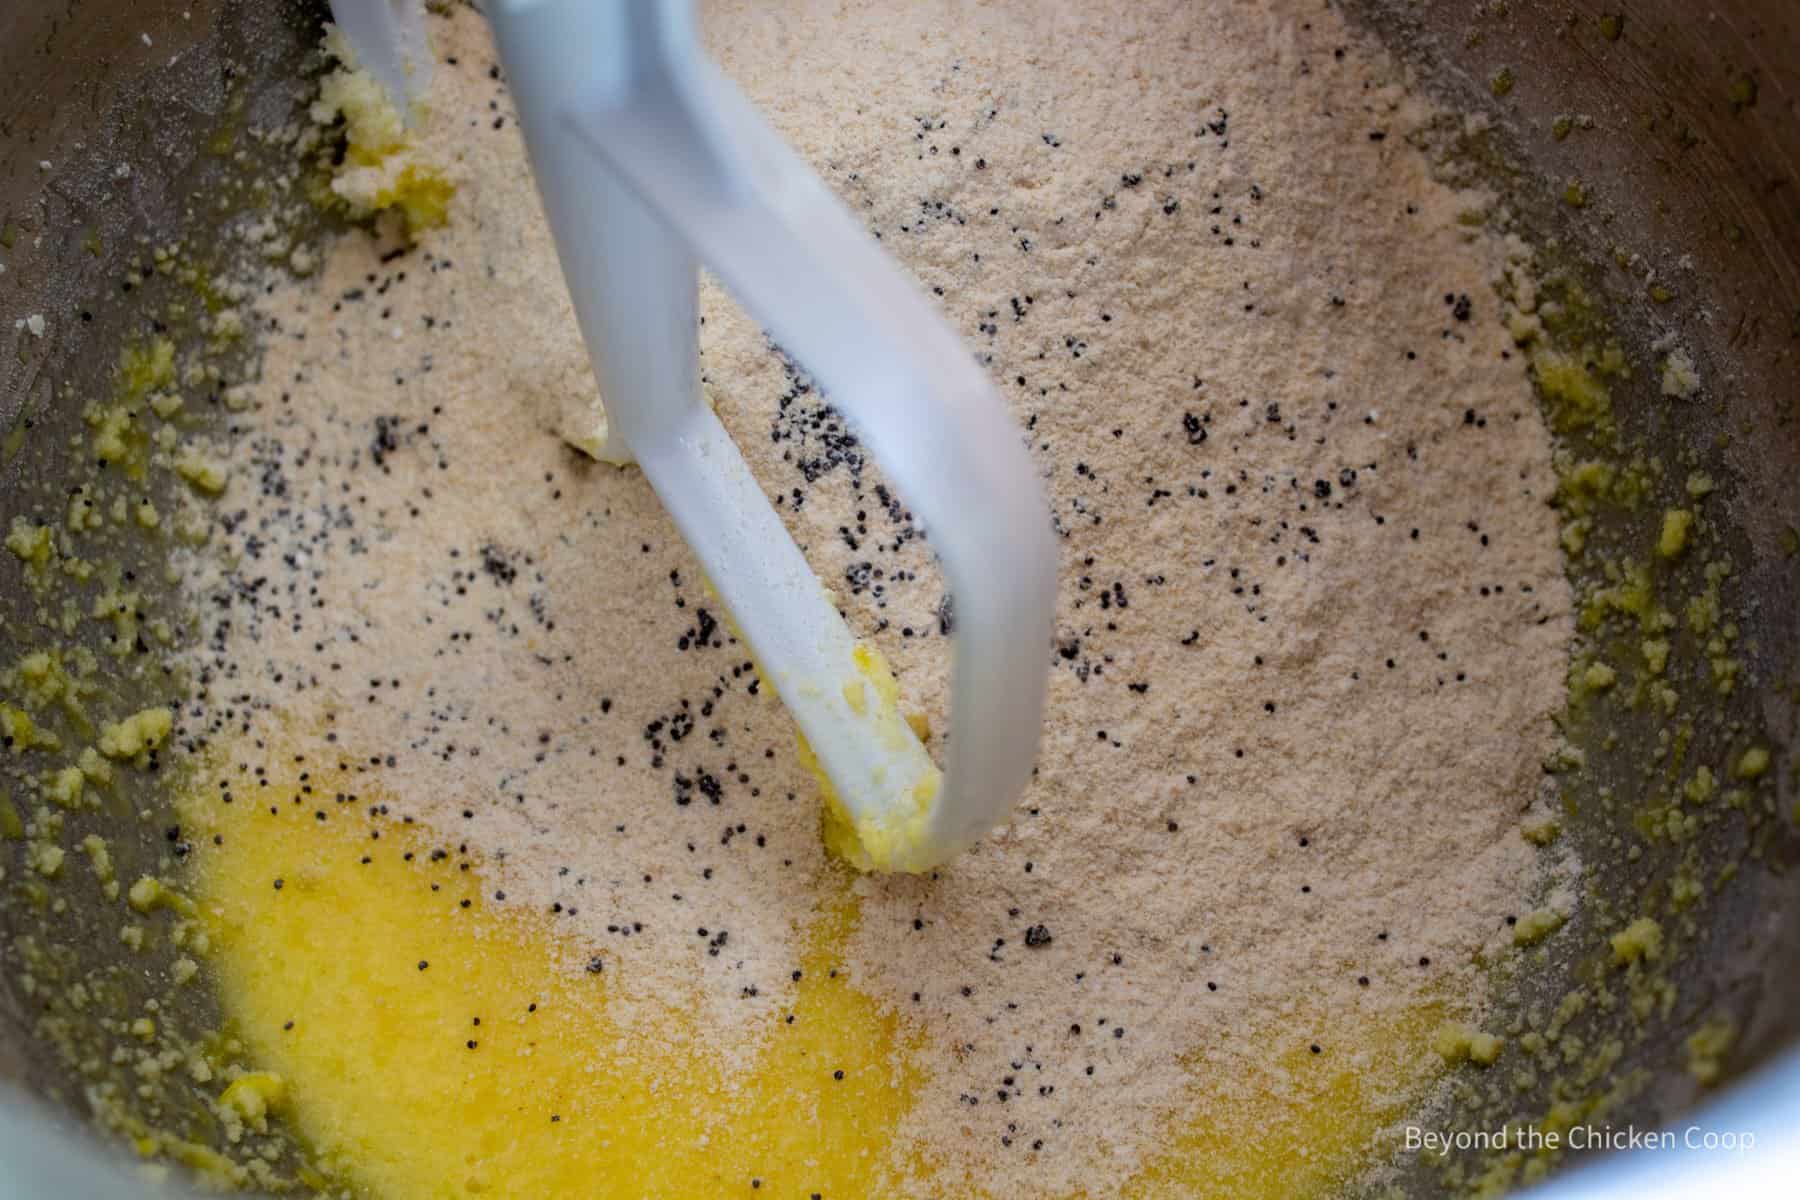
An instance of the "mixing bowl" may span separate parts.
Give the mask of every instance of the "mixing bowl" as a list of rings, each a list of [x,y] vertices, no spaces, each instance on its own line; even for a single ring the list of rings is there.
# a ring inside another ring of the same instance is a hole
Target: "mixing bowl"
[[[1405,63],[1416,84],[1452,111],[1421,139],[1447,176],[1498,195],[1488,220],[1538,246],[1543,293],[1563,319],[1546,334],[1589,354],[1615,344],[1634,368],[1611,384],[1621,450],[1598,447],[1550,381],[1539,379],[1545,410],[1572,458],[1612,452],[1652,463],[1639,498],[1585,512],[1589,547],[1653,545],[1666,508],[1687,504],[1701,478],[1729,571],[1670,583],[1714,596],[1721,613],[1705,634],[1677,638],[1667,671],[1691,699],[1672,714],[1654,704],[1585,709],[1573,695],[1563,726],[1575,750],[1552,764],[1588,894],[1563,952],[1506,983],[1499,1023],[1537,1030],[1573,987],[1604,986],[1610,936],[1632,912],[1660,912],[1678,950],[1658,975],[1658,1004],[1595,1004],[1556,1022],[1565,1069],[1463,1089],[1434,1125],[1491,1129],[1507,1122],[1757,1133],[1756,1151],[1689,1148],[1707,1170],[1750,1170],[1800,1142],[1800,874],[1800,760],[1800,265],[1800,13],[1783,0],[1503,0],[1474,4],[1344,0],[1341,7]],[[186,314],[158,331],[178,341],[215,337],[208,293],[253,251],[216,232],[267,202],[257,179],[294,166],[282,144],[248,135],[297,119],[317,70],[322,5],[189,0],[186,7],[20,0],[0,10],[0,338],[0,525],[67,493],[85,401],[109,389],[121,348],[152,312]],[[155,1162],[206,1166],[221,1137],[204,1088],[178,1071],[143,1066],[123,1017],[154,1000],[167,1022],[215,1030],[221,1020],[204,988],[166,991],[174,947],[123,947],[117,906],[94,889],[47,889],[35,882],[8,803],[0,852],[0,1073],[12,1086],[0,1110],[0,1194],[117,1194],[103,1147],[132,1141]],[[1426,1156],[1394,1144],[1382,1185],[1424,1195],[1476,1179],[1521,1186],[1548,1168],[1594,1159],[1563,1186],[1597,1193],[1679,1180],[1669,1161],[1632,1152],[1498,1156],[1477,1146]],[[104,834],[119,878],[176,869],[185,850],[155,772],[124,779],[105,807],[66,814],[63,841]],[[157,653],[108,654],[103,624],[81,621],[109,697],[150,697],[170,688]],[[0,571],[0,662],[26,654],[48,601]],[[246,348],[222,350],[218,378],[189,381],[193,428],[231,420],[225,385],[254,365]],[[120,539],[103,569],[145,591],[172,590],[155,543]],[[1677,347],[1704,384],[1688,399],[1670,395],[1662,370]],[[1695,763],[1712,763],[1721,798],[1683,806],[1681,791]],[[1591,551],[1569,567],[1587,604],[1608,585]],[[288,214],[276,243],[329,226],[329,216]],[[1601,646],[1614,632],[1597,618],[1583,644]]]

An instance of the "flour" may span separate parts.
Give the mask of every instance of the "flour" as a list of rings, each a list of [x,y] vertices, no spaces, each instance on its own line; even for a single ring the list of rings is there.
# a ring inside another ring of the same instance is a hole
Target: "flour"
[[[593,386],[484,27],[467,10],[433,23],[439,56],[420,154],[456,188],[448,223],[408,245],[350,234],[258,305],[266,361],[232,433],[233,485],[190,583],[207,616],[205,724],[213,738],[332,745],[376,771],[395,809],[489,860],[498,904],[540,909],[582,960],[604,953],[615,1010],[646,1028],[689,1008],[728,1065],[752,1053],[752,1016],[782,1010],[807,928],[848,885],[862,912],[843,967],[917,1031],[927,1082],[902,1142],[999,1195],[1102,1191],[1152,1153],[1166,1121],[1240,1103],[1241,1066],[1291,1042],[1355,1062],[1355,1032],[1435,999],[1478,1022],[1486,956],[1501,953],[1544,882],[1520,823],[1539,795],[1564,679],[1571,604],[1557,547],[1549,441],[1491,291],[1505,248],[1466,219],[1484,200],[1441,187],[1407,136],[1433,116],[1328,7],[1301,0],[1065,6],[1020,3],[708,5],[708,44],[728,71],[933,297],[1001,387],[1048,485],[1063,558],[1040,771],[1010,824],[934,876],[855,879],[820,852],[816,788],[798,764],[791,727],[639,473],[593,462],[563,443]],[[820,577],[900,672],[903,700],[942,729],[952,613],[924,531],[809,381],[709,282],[702,292],[704,388]]]

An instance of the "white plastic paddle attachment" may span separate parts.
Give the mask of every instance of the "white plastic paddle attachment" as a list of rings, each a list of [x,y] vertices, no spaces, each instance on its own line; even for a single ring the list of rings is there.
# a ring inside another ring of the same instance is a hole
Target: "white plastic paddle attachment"
[[[425,31],[423,0],[330,0],[334,21],[347,39],[361,69],[367,70],[386,90],[396,109],[411,121],[415,103],[423,97],[429,83],[433,61]]]
[[[1004,820],[1032,770],[1043,710],[1054,593],[1055,554],[1047,505],[1023,440],[983,371],[926,297],[698,48],[691,4],[661,0],[493,0],[488,9],[574,306],[598,376],[613,435],[623,439],[692,548],[828,777],[827,838],[861,867],[920,871],[942,863]],[[703,262],[844,414],[926,529],[952,588],[954,652],[947,770],[942,776],[898,708],[894,679],[872,649],[856,642],[698,389],[696,267]]]

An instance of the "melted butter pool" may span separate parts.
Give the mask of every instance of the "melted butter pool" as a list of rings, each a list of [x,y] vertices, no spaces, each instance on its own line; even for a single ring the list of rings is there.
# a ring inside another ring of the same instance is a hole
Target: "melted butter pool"
[[[707,1057],[684,1048],[695,1032],[675,1016],[668,1029],[624,1031],[608,1017],[606,997],[616,966],[593,973],[539,919],[484,905],[480,869],[459,870],[457,854],[432,862],[431,845],[418,831],[339,810],[318,823],[314,804],[213,804],[188,816],[203,845],[222,835],[193,880],[216,945],[215,964],[226,1007],[261,1065],[284,1080],[288,1115],[335,1173],[382,1197],[669,1195],[761,1194],[863,1196],[888,1192],[888,1141],[918,1087],[897,1022],[832,968],[855,915],[841,903],[818,919],[802,964],[791,1015],[770,1025],[764,1050],[745,1078],[727,1079]]]
[[[1189,1113],[1171,1124],[1166,1150],[1123,1190],[1131,1198],[1228,1197],[1276,1200],[1332,1195],[1359,1168],[1384,1129],[1399,1120],[1438,1071],[1427,1049],[1443,1009],[1429,1002],[1386,1023],[1357,1020],[1346,1014],[1320,1021],[1298,1020],[1293,1027],[1317,1029],[1324,1044],[1296,1035],[1271,1037],[1257,1071],[1255,1102],[1210,1108],[1205,1105],[1203,1083],[1197,1088],[1199,1115]],[[1205,1066],[1196,1063],[1196,1077],[1205,1080]]]
[[[361,1194],[387,1198],[603,1196],[662,1197],[731,1196],[868,1197],[894,1194],[907,1175],[936,1195],[969,1195],[967,1186],[896,1150],[896,1132],[924,1089],[923,1036],[858,989],[839,954],[858,917],[844,877],[837,877],[808,936],[791,1007],[769,1021],[755,1062],[734,1077],[700,1049],[705,1033],[691,1016],[672,1011],[659,1028],[624,1028],[609,1012],[608,993],[624,968],[561,935],[541,917],[487,904],[481,864],[453,853],[435,858],[425,831],[369,812],[382,801],[363,786],[356,805],[319,804],[297,784],[268,786],[252,802],[199,793],[182,806],[198,852],[190,882],[213,940],[213,971],[227,1012],[260,1068],[280,1081],[272,1117],[297,1127],[326,1168]],[[1437,1012],[1423,1010],[1387,1029],[1298,1020],[1292,1028],[1339,1028],[1357,1054],[1314,1054],[1306,1043],[1270,1042],[1258,1104],[1217,1113],[1204,1106],[1204,1065],[1196,1062],[1196,1112],[1171,1122],[1163,1154],[1135,1176],[1089,1195],[1292,1197],[1328,1192],[1429,1075],[1419,1066]],[[334,786],[313,778],[314,793],[330,796]]]

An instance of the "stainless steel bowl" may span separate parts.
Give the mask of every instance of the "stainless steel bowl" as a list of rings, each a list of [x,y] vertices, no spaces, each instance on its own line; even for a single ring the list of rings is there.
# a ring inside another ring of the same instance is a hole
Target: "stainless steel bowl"
[[[1718,761],[1751,730],[1775,755],[1764,820],[1715,819],[1697,840],[1709,870],[1738,864],[1731,881],[1695,911],[1696,933],[1671,974],[1680,998],[1668,1017],[1637,1023],[1621,1012],[1587,1011],[1570,1027],[1592,1046],[1617,1038],[1624,1051],[1589,1087],[1607,1095],[1612,1126],[1735,1122],[1763,1129],[1764,1168],[1800,1141],[1800,997],[1800,840],[1795,833],[1800,711],[1800,217],[1800,10],[1786,0],[1719,0],[1702,11],[1684,0],[1501,0],[1456,5],[1387,0],[1340,0],[1351,19],[1375,33],[1450,110],[1486,115],[1485,122],[1446,122],[1432,148],[1448,171],[1501,189],[1508,222],[1539,245],[1554,274],[1592,299],[1594,321],[1641,365],[1671,333],[1693,352],[1707,387],[1698,399],[1671,404],[1647,369],[1615,389],[1624,436],[1667,461],[1711,472],[1721,484],[1707,511],[1727,524],[1735,573],[1726,592],[1745,666],[1738,689],[1695,734],[1691,756]],[[103,394],[120,345],[141,327],[164,280],[132,268],[172,241],[229,267],[218,225],[258,201],[247,181],[282,151],[247,142],[244,129],[277,124],[299,112],[323,14],[318,3],[189,0],[186,9],[98,0],[19,1],[0,9],[0,334],[12,341],[0,358],[0,524],[61,486],[83,398]],[[1,843],[0,1071],[18,1090],[0,1109],[0,1194],[113,1194],[88,1117],[112,1078],[106,1066],[71,1070],[71,1060],[105,1058],[109,1035],[68,1007],[58,981],[101,977],[119,1005],[141,1002],[161,961],[121,954],[111,912],[74,902],[52,931],[21,890],[17,845]],[[1575,812],[1568,830],[1593,868],[1590,911],[1664,895],[1677,857],[1655,844],[1630,859],[1629,803],[1653,786],[1640,769],[1661,734],[1658,717],[1638,713],[1570,733],[1594,749],[1590,767],[1564,782]],[[1557,970],[1517,982],[1502,1008],[1519,1020],[1556,999],[1604,949],[1605,926],[1589,914]],[[1684,1066],[1684,1039],[1719,1013],[1738,1029],[1716,1115],[1690,1118],[1710,1097]],[[175,844],[161,824],[95,813],[69,819],[105,827],[122,871],[168,864]],[[1682,1182],[1677,1165],[1625,1153],[1563,1183],[1584,1195]],[[1464,1120],[1532,1119],[1556,1099],[1556,1080],[1464,1098]],[[145,1100],[163,1124],[200,1143],[215,1136],[202,1094],[176,1081]],[[1449,1172],[1481,1168],[1480,1155],[1435,1161],[1396,1150],[1387,1182],[1415,1195],[1441,1191]],[[0,572],[0,663],[29,643],[34,600]],[[1646,539],[1662,503],[1610,516],[1601,536]],[[107,684],[127,693],[160,686],[124,662]],[[217,1021],[198,988],[172,1020]],[[162,803],[151,778],[129,801],[151,813]],[[121,558],[154,580],[147,550],[123,547]],[[42,336],[14,320],[43,315]],[[1709,1171],[1753,1161],[1705,1159]],[[1608,785],[1626,805],[1597,800]]]

